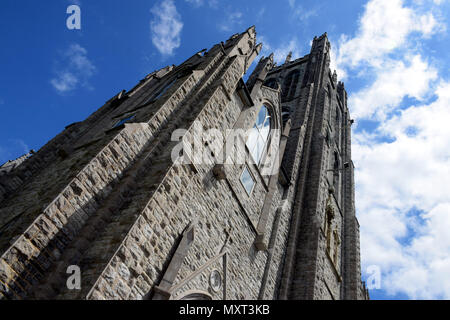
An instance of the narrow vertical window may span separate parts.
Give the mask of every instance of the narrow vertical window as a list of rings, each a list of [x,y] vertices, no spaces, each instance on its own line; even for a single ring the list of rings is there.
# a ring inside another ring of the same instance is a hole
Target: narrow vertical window
[[[333,261],[336,266],[338,262],[339,249],[340,243],[340,238],[338,233],[337,230],[334,230],[333,234],[334,236],[334,248]]]
[[[255,184],[255,181],[253,177],[249,171],[247,167],[245,167],[240,179],[241,182],[248,195],[250,195],[252,191]]]
[[[160,90],[156,97],[152,98],[155,100],[159,99],[165,92],[167,92],[168,89],[171,88],[174,83],[175,83],[176,79],[177,78],[175,78],[166,85]]]
[[[335,108],[336,112],[336,116],[335,114],[336,120],[335,118],[336,124],[335,122],[336,131],[336,135],[335,133],[336,138],[335,140],[337,144],[339,149],[341,148],[341,123],[340,125],[341,117],[339,107],[337,107]]]
[[[332,228],[334,216],[334,211],[331,205],[331,198],[329,197],[327,201],[327,203],[325,211],[325,224],[326,246],[326,250],[330,256],[331,258],[332,242]]]
[[[336,195],[338,194],[339,190],[339,164],[340,166],[339,156],[337,152],[335,150],[334,155],[334,162],[333,167],[334,171],[333,180],[333,185]]]
[[[328,84],[327,88],[326,97],[328,109],[328,121],[331,127],[332,113],[332,101],[331,92],[331,88]]]
[[[263,105],[260,110],[257,117],[256,121],[253,127],[250,131],[246,144],[252,157],[256,164],[260,163],[263,153],[268,141],[269,137],[271,122],[270,116],[267,107]]]
[[[299,78],[300,72],[299,70],[294,70],[288,74],[284,83],[283,97],[288,100],[290,100],[294,98]]]

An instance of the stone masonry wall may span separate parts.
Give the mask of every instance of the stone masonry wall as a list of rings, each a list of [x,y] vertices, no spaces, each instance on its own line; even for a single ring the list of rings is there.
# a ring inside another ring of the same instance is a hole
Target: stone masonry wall
[[[0,185],[0,299],[149,299],[164,293],[169,299],[181,299],[189,294],[203,294],[213,299],[320,299],[367,298],[365,289],[360,281],[359,226],[354,213],[354,192],[353,169],[332,175],[334,153],[338,151],[340,167],[351,159],[346,92],[329,71],[329,45],[326,35],[314,39],[311,54],[270,70],[267,78],[276,77],[282,82],[280,88],[270,88],[257,84],[265,70],[261,68],[251,76],[256,90],[249,93],[241,79],[262,46],[256,45],[256,30],[252,27],[203,53],[195,54],[179,66],[170,66],[149,74],[128,92],[119,93],[86,120],[69,126],[58,136],[12,171],[3,175]],[[291,128],[282,164],[282,171],[274,188],[270,176],[262,174],[260,165],[252,163],[247,147],[231,151],[245,153],[245,163],[218,163],[218,158],[224,151],[231,129],[251,129],[263,103],[271,110],[272,128],[283,129],[281,105],[291,108]],[[172,138],[177,129],[186,129],[182,142],[204,147],[211,162],[200,161],[188,152],[174,153],[181,142]],[[81,290],[71,290],[66,286],[67,268],[70,264],[81,267]],[[294,93],[287,98],[283,94],[285,77],[295,68],[301,71]],[[249,196],[241,181],[243,169],[248,167],[255,184]],[[217,129],[225,140],[210,140],[199,134],[199,130]],[[180,247],[185,231],[193,226],[193,239],[187,248]],[[169,273],[174,273],[169,287],[160,287]],[[118,121],[132,115],[130,122],[115,127]],[[213,286],[212,273],[220,278],[219,288]],[[181,264],[173,271],[171,262],[181,257]],[[340,118],[332,114],[338,106],[343,113]],[[258,235],[259,239],[265,246],[254,246]],[[270,205],[264,202],[272,196]]]
[[[227,283],[230,284],[229,295],[239,297],[257,298],[258,279],[262,276],[254,271],[264,269],[265,253],[255,253],[252,244],[256,235],[245,210],[248,205],[248,198],[239,201],[235,198],[236,194],[243,194],[242,186],[233,193],[230,189],[236,188],[239,184],[228,183],[224,181],[212,182],[213,188],[204,191],[204,175],[209,175],[212,167],[198,166],[199,173],[194,178],[191,171],[190,176],[184,177],[180,168],[177,176],[183,181],[190,181],[189,187],[185,188],[177,202],[171,202],[163,201],[171,195],[160,194],[161,201],[155,198],[146,209],[148,222],[155,227],[155,217],[149,212],[166,212],[162,216],[168,219],[164,226],[178,226],[178,235],[188,222],[197,218],[199,229],[196,233],[199,238],[195,240],[187,259],[191,264],[184,267],[190,271],[199,267],[209,259],[218,254],[217,249],[224,243],[224,236],[212,237],[210,235],[219,234],[226,230],[230,234],[229,255],[230,269],[228,273]],[[240,108],[233,109],[229,107],[237,104],[218,102],[210,104],[213,109],[205,108],[197,119],[207,127],[212,127],[221,129],[230,128],[237,119],[240,113]],[[160,233],[157,252],[163,256],[170,256],[170,250],[173,246],[177,233],[173,234],[169,231],[167,241],[163,242],[165,232]],[[148,265],[152,261],[162,259],[148,257],[144,259],[144,248],[140,249],[136,242],[125,241],[123,245],[133,254],[142,258],[137,261]],[[109,277],[102,276],[94,287],[91,296],[97,298],[102,297],[113,298],[105,295],[112,284],[108,282]],[[175,176],[166,175],[166,188],[172,193],[177,189]],[[146,289],[150,288],[162,270],[158,268],[153,279],[141,274],[146,280]],[[232,172],[227,170],[227,178],[237,181],[243,167],[235,167],[236,172],[234,178]],[[137,291],[132,277],[125,283],[130,292]],[[255,194],[264,189],[263,180],[255,186]],[[261,200],[256,206],[252,210],[257,210],[263,205]],[[188,273],[182,268],[179,273],[180,277]],[[105,269],[107,274],[113,265]],[[125,264],[129,263],[130,259],[121,262]],[[209,119],[202,119],[202,114]],[[145,265],[139,270],[146,270]],[[219,99],[227,99],[224,95]],[[223,126],[215,126],[219,122]],[[190,286],[198,288],[198,284]],[[140,290],[141,295],[147,293]],[[201,238],[207,234],[208,238]],[[117,268],[115,278],[117,282]],[[170,209],[172,203],[175,207]],[[137,259],[132,259],[135,264]],[[192,254],[193,258],[189,259]]]

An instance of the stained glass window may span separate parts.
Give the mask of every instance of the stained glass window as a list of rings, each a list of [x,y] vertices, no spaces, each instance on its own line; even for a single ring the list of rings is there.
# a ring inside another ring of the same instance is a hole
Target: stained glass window
[[[259,164],[263,154],[263,152],[268,140],[270,132],[270,115],[266,106],[263,105],[260,110],[257,116],[256,122],[251,130],[246,143],[252,157],[256,164]]]

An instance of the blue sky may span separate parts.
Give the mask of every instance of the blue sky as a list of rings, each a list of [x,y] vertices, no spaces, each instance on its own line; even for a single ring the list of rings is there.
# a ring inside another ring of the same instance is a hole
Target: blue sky
[[[173,0],[143,1],[96,0],[24,1],[3,0],[0,15],[0,32],[3,43],[0,52],[0,106],[4,120],[0,130],[0,163],[16,158],[31,149],[38,149],[67,125],[85,118],[122,89],[129,89],[147,74],[166,65],[180,63],[197,51],[207,48],[252,25],[256,26],[258,38],[264,45],[262,55],[274,52],[276,61],[282,62],[290,50],[295,58],[308,54],[312,37],[327,32],[332,45],[332,63],[349,94],[349,107],[356,121],[353,127],[353,157],[356,168],[357,215],[361,226],[362,277],[370,283],[373,267],[380,271],[380,286],[371,290],[372,299],[450,299],[450,194],[447,190],[450,183],[450,39],[448,31],[450,0],[358,0],[335,1],[284,0],[274,1],[248,0]],[[81,7],[81,30],[70,30],[66,27],[67,7],[73,3]]]

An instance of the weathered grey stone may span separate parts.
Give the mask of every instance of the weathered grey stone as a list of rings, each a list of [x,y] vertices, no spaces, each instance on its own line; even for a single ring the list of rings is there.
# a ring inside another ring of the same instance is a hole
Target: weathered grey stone
[[[121,91],[86,120],[71,125],[37,152],[19,159],[0,172],[0,299],[46,298],[69,299],[135,299],[152,298],[181,299],[187,295],[211,299],[367,299],[369,294],[361,282],[359,254],[359,227],[355,216],[353,166],[342,167],[345,162],[351,164],[351,144],[346,91],[329,68],[329,44],[326,35],[314,39],[310,54],[297,60],[287,59],[283,65],[275,67],[272,55],[260,60],[246,85],[241,79],[262,47],[256,43],[256,33],[254,26],[201,54],[196,54],[180,65],[163,68],[150,74],[129,92]],[[263,103],[270,110],[271,128],[283,130],[290,118],[281,146],[282,169],[273,176],[262,175],[261,165],[251,163],[249,149],[232,146],[233,155],[246,155],[246,163],[218,162],[218,157],[226,151],[231,129],[252,129]],[[192,142],[206,147],[210,162],[177,163],[170,157],[178,142],[171,139],[173,131],[185,128]],[[79,265],[82,275],[82,290],[67,290],[65,269],[68,263]],[[215,129],[224,137],[223,141],[207,139],[196,132],[197,123],[205,130]],[[252,191],[248,195],[240,179],[245,167],[254,179]],[[118,121],[132,116],[131,121],[115,128]],[[158,94],[169,84],[163,95]]]

